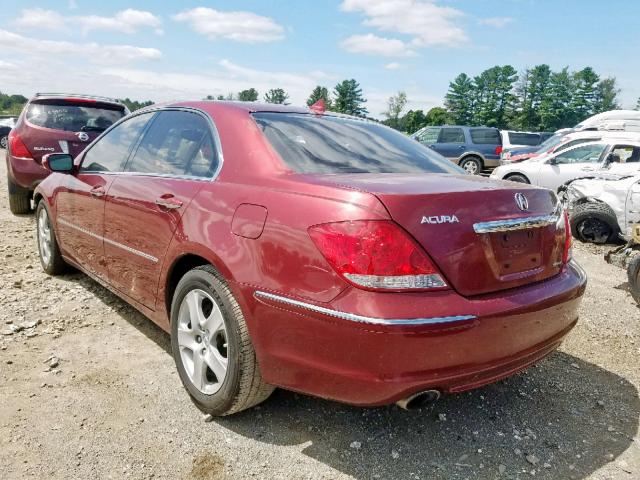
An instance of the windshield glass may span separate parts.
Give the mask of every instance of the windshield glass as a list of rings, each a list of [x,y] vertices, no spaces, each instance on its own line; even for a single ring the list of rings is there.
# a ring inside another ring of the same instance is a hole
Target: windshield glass
[[[26,121],[37,126],[59,130],[72,131],[100,132],[105,130],[118,120],[124,116],[124,108],[116,105],[110,106],[103,104],[98,106],[85,103],[76,104],[65,101],[60,102],[30,103],[26,113]]]
[[[291,170],[300,173],[464,173],[463,170],[433,151],[407,136],[385,126],[369,121],[323,115],[260,112],[252,115],[272,146]]]
[[[562,134],[555,134],[549,138],[541,144],[540,143],[540,148],[535,152],[541,154],[546,152],[552,148],[558,145],[565,136]]]

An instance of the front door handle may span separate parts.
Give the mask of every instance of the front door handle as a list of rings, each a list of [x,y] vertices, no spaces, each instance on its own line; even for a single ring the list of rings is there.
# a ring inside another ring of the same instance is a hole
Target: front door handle
[[[175,199],[173,195],[163,195],[155,200],[156,205],[171,210],[175,209],[179,209],[184,203],[176,199]]]
[[[106,192],[102,186],[98,186],[100,187],[94,187],[94,188],[90,190],[90,194],[95,197],[100,197],[104,196]]]

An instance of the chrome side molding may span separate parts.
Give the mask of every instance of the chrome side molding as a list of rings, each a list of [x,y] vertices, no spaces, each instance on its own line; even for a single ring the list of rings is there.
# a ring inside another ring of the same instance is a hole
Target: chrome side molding
[[[559,221],[560,217],[555,214],[548,215],[523,217],[505,220],[490,221],[477,223],[473,225],[474,231],[477,233],[483,233],[504,232],[521,230],[526,229],[544,227],[555,224]]]
[[[363,316],[339,311],[326,308],[277,295],[261,291],[255,291],[254,296],[259,299],[262,298],[307,310],[340,319],[359,323],[388,326],[403,325],[432,325],[454,323],[474,320],[478,317],[474,315],[463,315],[440,317],[401,319],[387,319]]]

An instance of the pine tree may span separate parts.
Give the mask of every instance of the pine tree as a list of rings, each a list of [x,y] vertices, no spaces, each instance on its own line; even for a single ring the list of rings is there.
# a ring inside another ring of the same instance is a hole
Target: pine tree
[[[347,114],[358,116],[366,116],[368,112],[366,108],[362,105],[367,101],[362,95],[362,90],[358,82],[354,79],[350,79],[348,80],[344,80],[336,85],[334,89],[334,107],[336,111]]]
[[[554,72],[550,75],[548,93],[541,102],[539,110],[540,120],[540,130],[545,131],[553,131],[562,128],[575,125],[572,121],[571,106],[573,86],[572,77],[568,70],[568,66],[558,72]]]
[[[468,125],[472,124],[474,104],[473,99],[475,95],[475,87],[471,78],[464,73],[460,73],[449,85],[449,89],[445,97],[445,106],[451,118],[453,123],[460,125]]]
[[[516,87],[517,105],[517,111],[514,117],[513,123],[519,128],[525,130],[539,130],[541,124],[540,111],[540,107],[542,103],[549,94],[551,71],[550,67],[545,64],[535,66],[533,69],[524,70]]]
[[[610,77],[604,79],[599,82],[596,89],[594,113],[599,113],[611,110],[620,109],[620,105],[617,98],[620,91],[616,84],[616,77]]]
[[[571,121],[574,125],[593,115],[596,107],[596,93],[597,85],[599,81],[599,77],[591,67],[587,67],[582,70],[573,73],[572,78],[574,90],[573,91],[571,103],[572,116]]]
[[[289,99],[289,95],[281,88],[273,89],[268,91],[265,95],[265,100],[267,103],[280,104],[288,105],[290,103],[286,101]]]

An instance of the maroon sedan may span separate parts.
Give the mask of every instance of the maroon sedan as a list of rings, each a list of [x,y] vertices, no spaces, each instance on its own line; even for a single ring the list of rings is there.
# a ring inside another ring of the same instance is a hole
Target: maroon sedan
[[[405,408],[416,408],[444,393],[462,392],[507,377],[552,353],[575,324],[586,281],[585,273],[571,258],[571,240],[566,217],[549,190],[468,175],[436,153],[396,131],[371,121],[297,108],[246,103],[190,102],[151,108],[133,113],[110,128],[73,160],[68,154],[49,154],[43,162],[53,173],[36,188],[38,242],[42,267],[50,274],[60,273],[67,264],[79,268],[130,303],[171,334],[173,353],[183,384],[201,409],[216,415],[232,414],[265,400],[276,386],[357,405],[382,405],[396,402]]]

